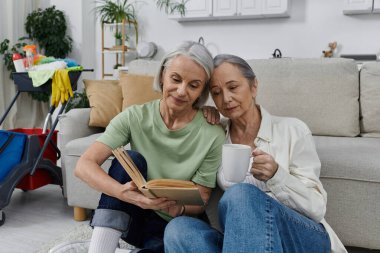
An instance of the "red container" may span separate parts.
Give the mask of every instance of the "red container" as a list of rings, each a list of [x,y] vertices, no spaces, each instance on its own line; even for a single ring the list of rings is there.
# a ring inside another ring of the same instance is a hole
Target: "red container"
[[[17,129],[13,129],[9,130],[9,131],[27,134],[28,135],[37,135],[40,144],[40,148],[42,148],[48,134],[49,134],[49,130],[47,130],[45,134],[42,134],[43,129],[39,128],[15,128]],[[46,149],[43,155],[43,158],[51,160],[54,164],[56,164],[57,158],[57,153],[50,143]],[[57,144],[57,135],[58,131],[56,130],[55,130],[51,138],[51,139],[56,146]]]
[[[41,169],[36,169],[34,175],[27,175],[22,178],[19,182],[16,187],[17,188],[24,190],[33,190],[41,187],[51,183],[52,181],[50,174],[45,170]]]
[[[27,175],[20,181],[16,187],[25,190],[33,190],[45,185],[50,184],[52,181],[51,177],[47,171],[42,169],[37,169],[33,176]],[[8,130],[10,131],[27,134],[28,135],[37,135],[41,149],[43,146],[49,132],[49,130],[44,134],[42,134],[42,128],[19,128],[15,129]],[[50,143],[43,154],[43,158],[51,160],[55,165],[57,161],[57,152]],[[58,131],[56,129],[53,134],[51,139],[56,146],[57,143],[57,135]]]

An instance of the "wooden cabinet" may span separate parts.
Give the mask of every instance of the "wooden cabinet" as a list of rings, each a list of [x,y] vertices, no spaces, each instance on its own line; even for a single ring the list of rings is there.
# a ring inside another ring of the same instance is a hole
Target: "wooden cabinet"
[[[189,0],[186,5],[186,14],[184,18],[179,15],[169,15],[169,18],[173,18],[179,21],[200,20],[230,19],[266,18],[267,17],[288,17],[288,0]]]
[[[343,11],[344,14],[359,14],[370,13],[372,12],[373,4],[373,0],[344,0],[344,4]]]
[[[114,57],[113,67],[118,65],[123,66],[125,65],[125,57],[127,52],[132,50],[136,50],[135,47],[131,47],[126,45],[127,37],[130,41],[135,39],[136,46],[138,42],[138,34],[137,23],[129,23],[124,20],[122,23],[102,23],[101,37],[102,61],[102,78],[109,76],[113,76],[113,72],[107,72],[111,68],[106,66],[106,57],[108,62],[110,61],[107,59]],[[120,43],[118,43],[115,34],[118,33],[122,36],[119,37]],[[131,29],[135,31],[131,35]]]

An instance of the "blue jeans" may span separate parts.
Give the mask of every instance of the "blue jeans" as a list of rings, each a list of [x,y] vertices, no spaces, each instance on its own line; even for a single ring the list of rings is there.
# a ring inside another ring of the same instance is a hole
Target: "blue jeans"
[[[95,211],[91,221],[91,226],[106,227],[112,228],[122,232],[121,238],[128,243],[142,249],[144,250],[137,250],[132,252],[164,252],[163,243],[163,238],[164,232],[167,222],[156,214],[153,210],[146,210],[132,204],[128,203],[102,193],[98,206]],[[115,159],[114,159],[108,173],[110,176],[122,184],[128,183],[131,179],[119,162]],[[139,169],[143,176],[147,179],[147,164],[145,158],[137,152],[128,150],[128,154]]]
[[[315,222],[308,218],[285,206],[269,196],[253,185],[243,183],[234,185],[225,192],[219,203],[218,207],[220,223],[223,230],[224,234],[212,228],[206,223],[197,219],[189,217],[178,217],[169,222],[166,228],[164,238],[165,252],[170,253],[211,252],[209,253],[222,252],[261,253],[324,253],[330,252],[330,239],[323,225]]]

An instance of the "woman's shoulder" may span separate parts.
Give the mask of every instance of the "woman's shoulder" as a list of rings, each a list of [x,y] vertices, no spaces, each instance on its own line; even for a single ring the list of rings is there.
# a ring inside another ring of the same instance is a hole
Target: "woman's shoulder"
[[[301,133],[306,134],[311,134],[311,131],[305,122],[300,119],[293,117],[273,116],[272,117],[272,123],[274,126],[278,126],[280,128],[291,130]]]
[[[122,113],[129,114],[139,114],[154,113],[157,109],[158,111],[159,101],[160,100],[155,100],[140,104],[135,104],[128,107],[124,109]]]
[[[208,120],[203,116],[203,112],[200,110],[197,117],[198,117],[200,125],[199,124],[201,130],[208,135],[212,135],[221,136],[225,137],[225,131],[223,126],[221,125],[223,124],[212,124],[206,121]]]
[[[135,122],[137,123],[140,119],[147,118],[152,118],[156,107],[158,111],[158,108],[156,104],[159,102],[154,100],[143,104],[137,104],[129,106],[126,108],[112,119],[110,123],[122,123],[120,124]]]

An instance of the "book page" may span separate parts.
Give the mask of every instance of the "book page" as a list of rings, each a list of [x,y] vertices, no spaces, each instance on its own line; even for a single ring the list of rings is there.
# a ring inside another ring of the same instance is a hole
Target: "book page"
[[[136,185],[139,189],[143,187],[146,183],[146,181],[139,170],[133,162],[128,153],[124,150],[123,146],[112,151],[115,156],[120,163],[126,171]]]
[[[170,200],[175,200],[178,204],[189,205],[198,205],[203,206],[204,204],[199,191],[197,187],[195,188],[173,188],[168,187],[164,188],[150,188],[146,190],[149,190],[154,196],[159,197],[164,197]]]
[[[190,205],[205,205],[201,197],[198,187],[191,181],[172,179],[157,179],[151,180],[147,183],[139,170],[123,147],[121,147],[112,151],[115,156],[139,189],[145,196],[149,198],[164,197],[170,200],[176,200],[179,204]]]
[[[165,188],[169,187],[182,188],[193,188],[198,189],[196,185],[191,181],[182,180],[174,179],[155,179],[148,181],[146,184],[147,188],[151,189],[154,188]]]

